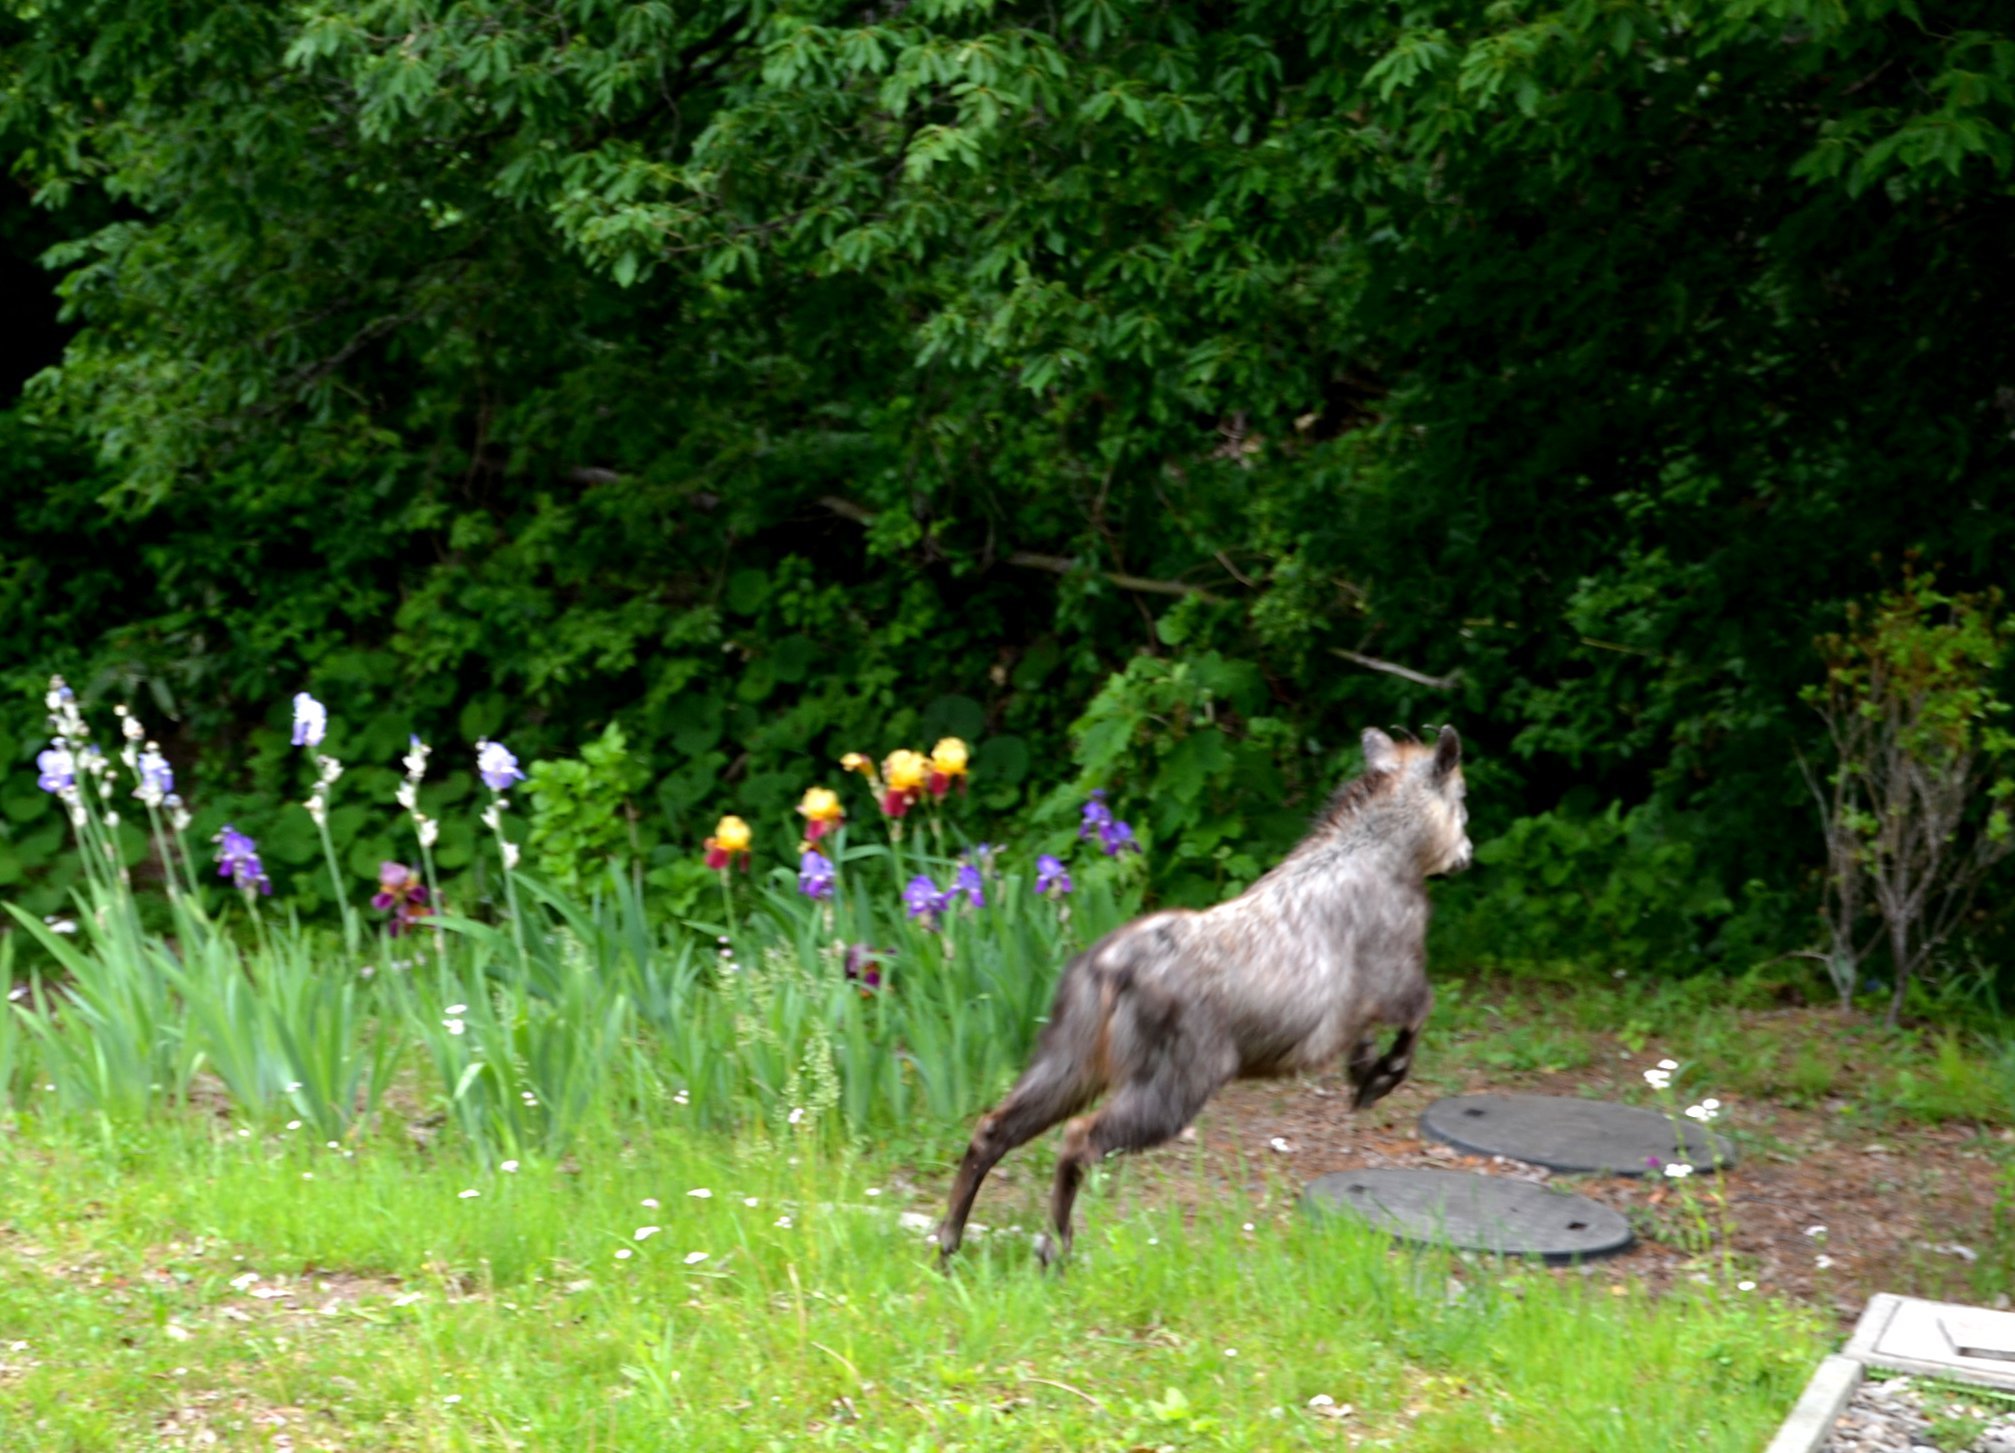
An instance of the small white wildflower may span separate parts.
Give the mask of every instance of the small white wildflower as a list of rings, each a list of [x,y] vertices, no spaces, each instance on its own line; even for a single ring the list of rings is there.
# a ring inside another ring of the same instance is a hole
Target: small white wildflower
[[[683,1260],[686,1265],[696,1265],[709,1259],[709,1253],[701,1251],[694,1251],[686,1254]]]
[[[1752,1280],[1742,1280],[1737,1283],[1737,1290],[1744,1292],[1749,1292],[1756,1289],[1757,1283]]]
[[[1674,1162],[1664,1165],[1664,1175],[1669,1178],[1680,1179],[1690,1176],[1694,1168],[1689,1164],[1681,1162]]]
[[[643,1207],[651,1209],[656,1209],[660,1208],[660,1203],[658,1199],[654,1197],[647,1197],[642,1199],[640,1203]]]
[[[520,859],[521,851],[518,845],[504,839],[500,844],[501,853],[504,865],[507,871],[514,870]]]
[[[759,1204],[758,1198],[754,1197],[743,1197],[743,1204],[749,1208],[756,1208]]]
[[[444,1007],[444,1014],[451,1016],[464,1015],[469,1007],[463,1003],[456,1003]]]
[[[395,801],[401,809],[411,813],[417,806],[417,788],[411,781],[402,781],[395,790]]]
[[[1159,1238],[1151,1236],[1148,1240],[1148,1245],[1153,1246],[1159,1245]]]
[[[1310,1398],[1307,1405],[1312,1408],[1326,1408],[1335,1406],[1335,1400],[1328,1394],[1319,1393]]]
[[[790,1229],[792,1225],[792,1218],[787,1214],[785,1215],[780,1215],[773,1224],[779,1228]]]
[[[465,1033],[466,1026],[465,1021],[459,1018],[447,1018],[441,1022],[451,1036],[459,1036]]]
[[[1238,1356],[1238,1349],[1229,1347],[1223,1350],[1223,1355],[1228,1358],[1234,1358]]]
[[[422,848],[431,848],[438,839],[439,827],[435,819],[416,815],[416,823],[418,839]]]
[[[877,1187],[866,1188],[864,1194],[869,1197],[877,1197],[881,1195],[881,1189]]]
[[[636,1229],[633,1235],[634,1240],[641,1242],[658,1233],[661,1228],[656,1225],[646,1225]]]
[[[1669,1058],[1660,1060],[1657,1067],[1668,1072],[1677,1070],[1679,1066],[1678,1062]]]
[[[628,1247],[619,1249],[615,1253],[615,1258],[621,1260],[630,1259],[634,1254],[632,1250]]]
[[[1669,1087],[1671,1077],[1670,1072],[1662,1069],[1651,1069],[1643,1072],[1643,1079],[1654,1089],[1663,1090]]]
[[[409,735],[409,749],[401,760],[410,781],[417,782],[424,777],[428,758],[432,749],[416,735]]]
[[[800,1124],[804,1118],[805,1112],[803,1108],[792,1108],[787,1118],[787,1124],[794,1126]]]
[[[509,1174],[513,1174],[518,1171],[520,1162],[515,1159],[508,1159],[500,1163],[500,1170],[504,1173]]]
[[[456,1394],[452,1394],[444,1397],[443,1402],[448,1405],[452,1405],[457,1404],[462,1401],[462,1395]]]
[[[301,1178],[305,1180],[311,1180],[315,1179],[313,1171],[303,1171]]]
[[[702,1199],[710,1199],[713,1194],[710,1189],[702,1187],[689,1190],[686,1194],[689,1198]]]
[[[229,1285],[234,1289],[242,1291],[247,1289],[261,1279],[260,1274],[249,1270],[230,1280]]]
[[[290,1131],[300,1129],[303,1123],[300,1119],[295,1119],[286,1123],[286,1129]]]
[[[1822,1224],[1816,1224],[1806,1228],[1803,1234],[1809,1238],[1822,1239],[1827,1235],[1827,1227]]]
[[[458,1192],[458,1198],[466,1200],[476,1198],[480,1195],[480,1191],[475,1188],[468,1188]]]
[[[1834,1264],[1833,1258],[1829,1255],[1822,1253],[1815,1257],[1815,1268],[1825,1270],[1831,1268]]]
[[[339,1142],[335,1140],[331,1140],[326,1143],[326,1148],[333,1150],[339,1150],[341,1147]]]
[[[78,930],[78,923],[73,919],[53,915],[45,918],[44,922],[51,932],[60,935],[75,935]]]
[[[1285,1138],[1277,1136],[1270,1139],[1269,1144],[1270,1148],[1277,1153],[1286,1154],[1291,1153],[1293,1149],[1292,1145]]]
[[[1241,1225],[1244,1232],[1250,1233],[1254,1231],[1255,1227],[1254,1223],[1248,1222]]]

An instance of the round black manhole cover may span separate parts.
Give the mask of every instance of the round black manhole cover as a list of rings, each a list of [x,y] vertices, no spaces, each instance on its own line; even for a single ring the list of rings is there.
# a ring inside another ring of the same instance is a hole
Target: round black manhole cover
[[[1689,1120],[1676,1121],[1658,1112],[1606,1102],[1529,1094],[1492,1094],[1449,1098],[1431,1104],[1419,1121],[1424,1135],[1473,1153],[1504,1156],[1562,1172],[1643,1175],[1676,1160],[1703,1170],[1733,1165],[1736,1155],[1730,1141]]]
[[[1624,1216],[1583,1196],[1500,1177],[1424,1169],[1381,1169],[1327,1174],[1310,1183],[1303,1199],[1312,1210],[1350,1214],[1400,1239],[1418,1244],[1450,1246],[1504,1255],[1539,1256],[1553,1265],[1600,1257],[1627,1249],[1634,1239]]]

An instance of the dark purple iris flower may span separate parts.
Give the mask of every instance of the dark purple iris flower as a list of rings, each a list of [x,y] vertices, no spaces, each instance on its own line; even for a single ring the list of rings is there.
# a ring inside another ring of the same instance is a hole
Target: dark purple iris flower
[[[879,990],[885,982],[883,967],[891,957],[888,951],[869,947],[864,944],[852,944],[846,951],[844,962],[844,976],[848,981],[856,983],[864,996]]]
[[[1042,853],[1037,860],[1036,890],[1039,895],[1064,897],[1072,891],[1072,881],[1066,867],[1056,856]]]
[[[372,908],[391,914],[386,927],[390,936],[397,937],[420,920],[433,913],[428,891],[420,876],[407,866],[396,862],[381,862],[379,880],[380,890],[371,900]]]

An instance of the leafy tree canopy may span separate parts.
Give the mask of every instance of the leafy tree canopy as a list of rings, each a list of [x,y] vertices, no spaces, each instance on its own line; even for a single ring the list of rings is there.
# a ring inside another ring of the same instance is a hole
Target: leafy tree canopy
[[[773,818],[835,756],[953,729],[980,739],[983,805],[1009,807],[1065,779],[1068,727],[1083,712],[1100,775],[1155,802],[1171,890],[1202,894],[1264,859],[1342,766],[1363,723],[1456,719],[1481,751],[1479,809],[1507,817],[1554,806],[1570,787],[1656,807],[1725,884],[1791,884],[1821,859],[1790,751],[1814,732],[1797,692],[1819,672],[1810,642],[1920,547],[1964,587],[2007,558],[2015,384],[2015,38],[2002,5],[1729,0],[1400,4],[668,4],[619,0],[85,0],[10,7],[3,142],[57,231],[51,261],[76,335],[23,403],[0,550],[0,602],[33,625],[0,648],[21,700],[51,667],[87,661],[95,690],[149,690],[218,787],[272,794],[287,777],[282,700],[311,681],[388,763],[409,724],[446,736],[508,731],[524,752],[569,753],[618,718],[651,770],[654,823],[681,846],[728,801]],[[11,757],[32,749],[33,707],[17,715]],[[88,468],[34,463],[76,446]]]

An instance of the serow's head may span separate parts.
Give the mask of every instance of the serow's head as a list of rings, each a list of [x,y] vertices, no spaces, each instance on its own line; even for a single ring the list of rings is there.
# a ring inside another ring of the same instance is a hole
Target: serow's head
[[[1429,875],[1457,872],[1471,865],[1474,850],[1466,832],[1467,814],[1459,735],[1453,727],[1443,725],[1434,743],[1398,742],[1377,728],[1365,729],[1362,738],[1367,773],[1389,775],[1394,802],[1415,846],[1423,872]]]

